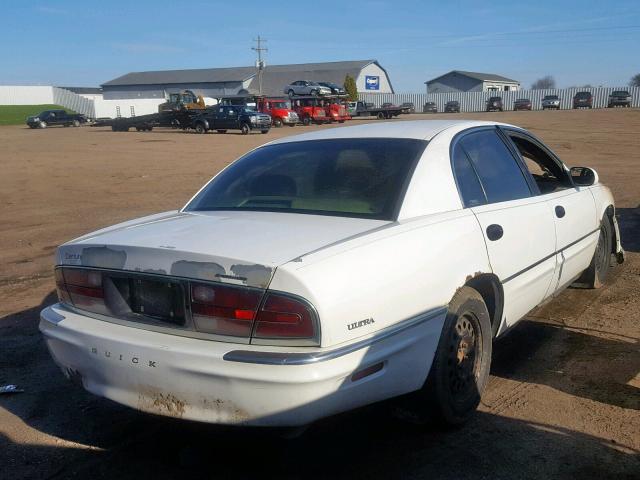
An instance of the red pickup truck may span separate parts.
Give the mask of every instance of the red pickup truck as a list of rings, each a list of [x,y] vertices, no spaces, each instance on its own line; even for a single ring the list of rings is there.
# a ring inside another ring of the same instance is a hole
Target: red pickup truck
[[[258,111],[268,114],[272,117],[273,126],[278,127],[282,127],[284,124],[293,127],[299,122],[299,117],[297,113],[289,108],[288,102],[281,98],[271,98],[265,97],[263,98],[257,98],[257,107]]]
[[[297,114],[303,125],[309,125],[313,123],[319,124],[331,122],[331,118],[325,109],[323,99],[313,96],[298,96],[292,99],[292,108]]]

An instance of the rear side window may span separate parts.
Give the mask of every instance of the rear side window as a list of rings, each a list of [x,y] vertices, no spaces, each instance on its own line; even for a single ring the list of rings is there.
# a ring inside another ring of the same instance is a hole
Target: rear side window
[[[494,203],[530,197],[531,192],[521,169],[516,160],[495,130],[482,130],[464,136],[459,143],[467,154],[481,181],[488,203]]]
[[[477,175],[473,168],[469,159],[461,146],[458,144],[454,146],[452,157],[454,173],[459,192],[465,208],[469,208],[487,203],[485,195]]]

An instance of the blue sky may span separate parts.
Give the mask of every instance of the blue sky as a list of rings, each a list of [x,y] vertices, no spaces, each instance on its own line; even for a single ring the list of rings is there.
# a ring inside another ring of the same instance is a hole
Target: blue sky
[[[423,92],[425,81],[453,69],[496,73],[520,80],[526,88],[536,79],[547,74],[553,75],[559,87],[585,84],[615,86],[626,85],[633,74],[640,73],[640,0],[592,1],[537,0],[532,2],[508,1],[392,1],[378,0],[306,1],[178,2],[158,0],[102,1],[7,1],[3,2],[0,34],[0,84],[50,84],[70,86],[95,86],[130,71],[253,65],[252,39],[259,34],[268,40],[267,62],[272,64],[364,59],[377,59],[389,73],[396,92]]]

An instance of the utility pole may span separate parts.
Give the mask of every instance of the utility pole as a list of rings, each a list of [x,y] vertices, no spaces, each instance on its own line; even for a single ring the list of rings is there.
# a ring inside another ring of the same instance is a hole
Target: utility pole
[[[266,39],[261,38],[258,34],[257,39],[253,39],[254,42],[256,42],[256,46],[251,49],[257,52],[256,67],[258,71],[259,93],[262,96],[262,81],[263,71],[266,65],[262,54],[268,50],[267,48],[263,47],[263,43],[266,43]]]

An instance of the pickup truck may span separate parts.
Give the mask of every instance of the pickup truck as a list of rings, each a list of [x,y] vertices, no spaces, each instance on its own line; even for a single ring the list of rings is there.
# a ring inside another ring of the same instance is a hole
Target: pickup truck
[[[389,107],[376,107],[372,104],[359,101],[354,104],[350,104],[352,116],[375,116],[379,119],[390,119],[398,116],[402,113],[403,109],[402,107],[393,106]]]
[[[202,134],[206,133],[211,130],[215,130],[220,133],[225,133],[229,130],[240,130],[243,135],[248,135],[254,130],[258,130],[263,134],[268,133],[271,127],[272,120],[270,116],[266,114],[258,112],[241,105],[217,105],[217,106],[205,109],[205,112],[193,118],[192,127],[197,133]]]
[[[70,126],[79,127],[82,123],[86,123],[87,119],[84,115],[68,113],[64,110],[60,109],[61,110],[46,110],[35,116],[29,116],[26,121],[26,124],[31,128],[44,128],[55,125]]]
[[[629,108],[631,105],[631,96],[629,91],[614,91],[609,95],[607,107],[611,108],[620,106]]]

